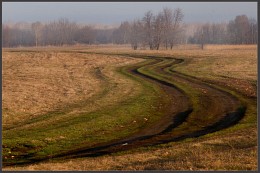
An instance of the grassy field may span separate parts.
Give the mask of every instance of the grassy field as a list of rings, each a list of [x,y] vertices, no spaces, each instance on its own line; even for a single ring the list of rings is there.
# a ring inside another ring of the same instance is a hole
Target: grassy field
[[[107,46],[59,48],[3,49],[3,163],[22,163],[44,158],[43,162],[27,165],[5,166],[3,170],[257,170],[257,164],[257,86],[257,51],[255,45],[206,45],[204,50],[200,50],[193,46],[178,46],[172,50],[141,50],[133,51],[124,46]],[[156,132],[144,130],[156,126],[156,122],[163,122],[161,117],[175,109],[172,103],[177,104],[178,98],[168,94],[175,91],[163,87],[158,81],[173,85],[182,90],[189,99],[188,107],[192,104],[193,111],[185,121],[171,132],[163,135],[167,137],[173,137],[198,131],[211,124],[217,123],[221,118],[218,113],[208,114],[208,110],[220,109],[227,111],[225,105],[217,107],[219,101],[214,94],[219,91],[225,97],[235,97],[234,105],[238,104],[246,107],[245,116],[236,125],[211,133],[194,138],[187,138],[183,140],[127,150],[96,157],[86,157],[66,160],[52,159],[61,153],[66,153],[76,149],[92,147],[100,144],[126,138],[131,135],[152,134]],[[128,71],[133,68],[137,68],[140,73],[153,79],[145,79]],[[183,63],[175,64],[173,59],[165,59],[164,57],[183,59]],[[154,56],[164,61],[153,65]],[[202,115],[211,115],[206,117]]]

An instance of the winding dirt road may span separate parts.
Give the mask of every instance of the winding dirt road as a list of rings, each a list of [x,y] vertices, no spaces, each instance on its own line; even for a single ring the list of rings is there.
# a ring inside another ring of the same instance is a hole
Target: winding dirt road
[[[163,117],[160,121],[147,128],[142,130],[133,136],[121,140],[95,146],[91,148],[83,149],[76,149],[72,151],[58,155],[56,157],[67,158],[71,158],[97,156],[130,149],[143,146],[149,146],[173,141],[177,141],[192,137],[196,137],[217,131],[228,127],[237,123],[245,115],[246,107],[242,106],[239,100],[228,92],[223,91],[203,82],[181,74],[173,70],[169,70],[170,67],[184,61],[180,59],[149,57],[155,60],[143,66],[133,66],[129,68],[129,72],[146,80],[157,83],[159,85],[172,97],[172,109],[170,109],[168,114]],[[193,93],[186,92],[174,85],[176,83],[184,86],[188,86],[193,89]],[[158,77],[140,72],[142,68],[147,68],[160,77]],[[192,104],[190,98],[193,97],[198,98],[197,105]]]
[[[139,56],[135,58],[148,58],[146,65],[135,65],[128,67],[127,72],[131,74],[160,86],[170,98],[172,102],[172,105],[165,116],[155,123],[131,136],[118,140],[100,144],[93,146],[90,148],[78,148],[53,156],[52,159],[60,159],[86,157],[96,156],[132,149],[138,147],[149,146],[173,141],[177,141],[192,137],[196,137],[217,131],[226,128],[235,124],[244,116],[246,109],[235,96],[212,85],[186,75],[174,71],[174,67],[184,61],[181,59],[174,59],[170,57],[141,57]],[[38,160],[28,158],[28,163],[31,163],[49,159],[47,158]]]

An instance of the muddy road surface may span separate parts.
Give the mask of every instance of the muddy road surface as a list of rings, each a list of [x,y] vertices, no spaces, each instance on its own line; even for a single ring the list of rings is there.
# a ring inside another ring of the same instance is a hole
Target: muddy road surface
[[[148,81],[161,87],[162,89],[168,96],[172,102],[171,105],[164,116],[158,121],[130,136],[105,143],[101,143],[91,147],[85,148],[75,148],[69,151],[52,156],[54,160],[84,157],[92,157],[132,149],[139,147],[151,146],[169,142],[182,140],[186,138],[197,137],[229,127],[239,122],[243,117],[246,110],[246,106],[243,106],[239,99],[227,92],[213,85],[174,71],[174,67],[183,62],[184,60],[180,59],[176,59],[169,57],[139,57],[136,58],[148,58],[147,63],[132,65],[127,68],[128,73],[144,80]],[[31,158],[27,158],[27,161],[20,164],[28,164],[50,159],[48,158],[43,158],[39,159]],[[12,163],[3,163],[5,166],[14,164]]]

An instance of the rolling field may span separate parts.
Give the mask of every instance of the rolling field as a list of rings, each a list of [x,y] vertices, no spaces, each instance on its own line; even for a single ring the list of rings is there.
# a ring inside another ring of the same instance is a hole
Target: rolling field
[[[206,45],[204,50],[200,50],[193,46],[177,46],[174,50],[139,50],[135,51],[123,46],[101,46],[58,48],[3,49],[3,104],[2,108],[3,116],[2,120],[3,134],[3,162],[4,170],[257,170],[257,51],[255,45],[240,45],[236,46],[226,45]]]

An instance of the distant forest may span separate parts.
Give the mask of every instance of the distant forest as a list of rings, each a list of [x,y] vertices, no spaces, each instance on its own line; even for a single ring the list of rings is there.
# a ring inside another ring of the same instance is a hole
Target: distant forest
[[[36,22],[30,23],[2,24],[2,47],[9,47],[32,46],[59,46],[85,44],[131,44],[133,49],[143,49],[147,48],[152,49],[159,49],[163,47],[167,49],[172,49],[174,45],[183,44],[257,44],[258,24],[255,19],[250,19],[245,15],[239,15],[227,23],[199,23],[187,24],[183,23],[184,14],[180,8],[174,9],[164,8],[161,12],[155,14],[151,11],[146,12],[142,18],[131,21],[124,21],[118,28],[106,29],[96,28],[90,25],[81,25],[63,18],[58,20],[47,23]]]

